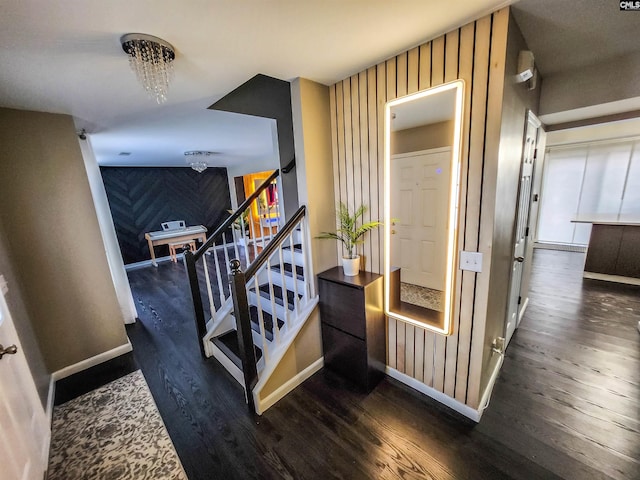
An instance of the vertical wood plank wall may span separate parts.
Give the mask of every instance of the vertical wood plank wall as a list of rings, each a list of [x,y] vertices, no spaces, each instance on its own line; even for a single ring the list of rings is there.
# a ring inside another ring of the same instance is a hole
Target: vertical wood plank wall
[[[352,209],[362,203],[369,205],[367,219],[383,219],[384,108],[386,101],[459,78],[465,81],[465,99],[462,147],[461,193],[458,250],[481,251],[480,232],[483,227],[489,235],[493,225],[481,225],[483,176],[486,158],[495,156],[499,133],[500,111],[486,108],[489,98],[501,95],[502,84],[489,78],[496,69],[491,55],[506,49],[506,31],[508,27],[508,9],[505,8],[343,80],[330,87],[336,203],[343,202]],[[453,336],[445,337],[392,319],[388,319],[388,365],[461,402],[477,408],[480,395],[480,380],[486,309],[478,308],[487,302],[485,298],[477,298],[477,283],[488,283],[488,271],[481,274],[460,270],[456,282]],[[363,258],[362,268],[382,274],[383,264],[383,232],[373,231],[358,249]],[[487,139],[487,132],[496,137]]]

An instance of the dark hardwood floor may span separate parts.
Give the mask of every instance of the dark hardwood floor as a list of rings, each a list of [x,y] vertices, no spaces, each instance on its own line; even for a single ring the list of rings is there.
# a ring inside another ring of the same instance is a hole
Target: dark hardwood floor
[[[184,269],[181,263],[132,271],[129,275],[141,321],[127,329],[134,347],[134,359],[142,369],[190,479],[380,479],[510,479],[640,479],[640,335],[636,329],[640,314],[640,288],[581,279],[583,254],[536,249],[530,305],[508,349],[505,363],[485,415],[478,426],[388,377],[366,396],[328,370],[319,372],[260,417],[248,414],[242,389],[214,359],[202,360],[198,349]]]

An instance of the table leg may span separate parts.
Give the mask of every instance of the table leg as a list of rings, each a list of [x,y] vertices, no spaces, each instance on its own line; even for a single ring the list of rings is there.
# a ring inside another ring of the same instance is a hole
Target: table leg
[[[156,261],[154,249],[152,241],[148,239],[148,244],[151,258],[152,264],[155,268],[156,267],[158,266]]]

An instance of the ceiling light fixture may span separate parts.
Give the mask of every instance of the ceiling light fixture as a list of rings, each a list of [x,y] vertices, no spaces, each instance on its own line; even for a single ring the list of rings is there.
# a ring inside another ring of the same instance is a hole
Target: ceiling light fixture
[[[215,152],[207,151],[188,151],[184,153],[187,162],[191,167],[194,170],[200,173],[207,169],[208,165],[205,158],[215,154]]]
[[[171,44],[155,36],[137,33],[124,34],[120,39],[123,51],[129,55],[129,63],[137,78],[147,93],[160,104],[166,102],[169,83],[173,76],[173,61],[175,57],[175,50]]]

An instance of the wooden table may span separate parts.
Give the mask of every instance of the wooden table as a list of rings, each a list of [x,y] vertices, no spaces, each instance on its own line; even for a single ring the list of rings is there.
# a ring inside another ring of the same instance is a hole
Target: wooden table
[[[145,237],[148,243],[152,264],[157,268],[157,264],[154,249],[155,246],[166,245],[170,243],[174,243],[195,241],[206,242],[206,236],[207,228],[201,225],[197,226],[190,226],[183,229],[174,230],[158,231],[149,232],[145,233]]]

